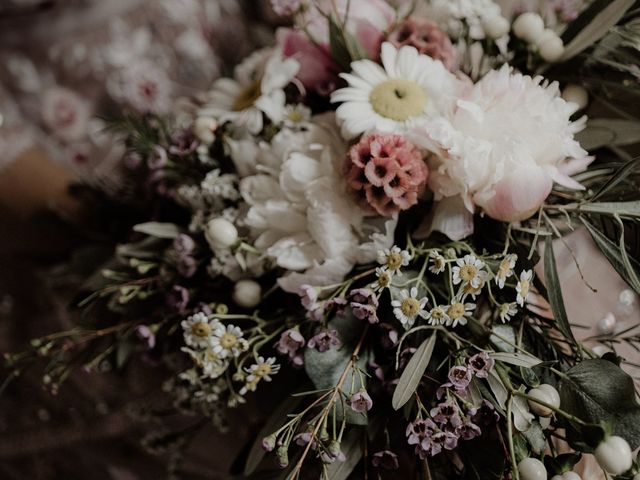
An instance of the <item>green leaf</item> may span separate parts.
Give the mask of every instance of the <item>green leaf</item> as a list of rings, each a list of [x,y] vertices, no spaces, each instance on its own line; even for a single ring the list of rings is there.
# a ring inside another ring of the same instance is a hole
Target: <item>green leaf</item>
[[[527,368],[531,368],[542,363],[543,361],[532,355],[521,352],[508,353],[502,352],[495,352],[489,354],[491,358],[497,361]]]
[[[360,461],[363,455],[363,449],[362,438],[363,430],[360,428],[350,428],[345,435],[341,443],[341,450],[347,459],[343,462],[337,461],[327,466],[327,478],[334,480],[346,480]]]
[[[567,206],[571,208],[574,207],[579,212],[596,214],[611,215],[618,215],[622,217],[640,218],[640,200],[635,201],[615,202],[600,202],[586,203],[577,205],[573,204]]]
[[[244,475],[248,476],[253,473],[265,456],[265,452],[262,446],[262,442],[263,438],[269,435],[278,429],[283,424],[287,421],[287,415],[293,411],[301,400],[301,397],[293,396],[288,396],[276,409],[266,422],[258,434],[251,448],[245,463]]]
[[[544,274],[548,297],[549,302],[551,306],[554,317],[559,329],[566,339],[571,341],[575,346],[576,342],[568,320],[565,308],[557,271],[555,257],[553,249],[553,245],[551,237],[547,237],[545,241],[544,260]]]
[[[640,446],[640,407],[636,400],[634,380],[614,363],[600,359],[588,359],[579,363],[568,371],[561,379],[560,385],[561,405],[562,409],[588,423],[597,424],[605,423],[611,426],[613,434],[621,436],[627,440],[633,450]]]
[[[434,348],[437,337],[435,331],[431,336],[422,343],[415,352],[402,373],[393,395],[392,402],[393,409],[397,410],[403,406],[412,396],[416,390],[423,375],[430,361]]]
[[[179,227],[173,223],[151,222],[138,224],[133,227],[134,231],[158,238],[169,239],[174,239],[181,233]]]
[[[596,0],[591,6],[582,13],[562,35],[562,39],[566,46],[564,54],[561,60],[565,61],[575,56],[591,46],[609,32],[610,28],[618,23],[625,13],[633,4],[635,0]]]
[[[328,17],[329,27],[329,44],[331,55],[342,71],[351,71],[351,62],[361,59],[366,58],[364,51],[356,38],[351,35],[345,28],[341,27],[333,16]]]
[[[584,149],[591,151],[597,148],[609,146],[622,146],[629,145],[640,142],[640,121],[620,119],[610,119],[598,118],[588,122],[586,128],[577,134],[576,138]]]
[[[622,182],[636,170],[640,170],[640,158],[634,158],[615,171],[615,172],[593,195],[590,200],[592,201],[597,199],[607,193]]]
[[[592,224],[585,217],[581,216],[580,219],[587,229],[597,246],[620,276],[640,295],[640,286],[634,281],[634,277],[638,275],[635,272],[640,271],[640,265],[632,258],[628,258],[625,251],[626,261],[623,256],[619,247],[601,232]],[[630,275],[628,269],[634,268],[634,275]]]

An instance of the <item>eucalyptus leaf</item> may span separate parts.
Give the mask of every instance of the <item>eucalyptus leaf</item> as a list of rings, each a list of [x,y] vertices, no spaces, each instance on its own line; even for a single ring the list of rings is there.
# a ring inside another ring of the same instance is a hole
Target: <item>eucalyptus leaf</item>
[[[327,466],[327,478],[334,480],[346,480],[358,464],[363,455],[363,445],[362,438],[363,430],[360,428],[350,428],[345,435],[341,443],[341,450],[347,459],[343,462],[337,461]]]
[[[179,227],[173,223],[153,222],[147,222],[145,223],[138,224],[133,227],[134,231],[158,238],[167,239],[174,239],[181,233]]]
[[[594,14],[590,22],[576,34],[566,46],[561,61],[565,61],[575,56],[591,46],[607,34],[611,28],[621,20],[625,13],[633,4],[635,0],[615,0],[613,1],[597,1],[580,16],[576,21],[577,22],[585,18],[585,16]],[[563,36],[563,42],[567,42],[574,30],[568,29]]]
[[[584,149],[591,151],[597,148],[608,146],[622,146],[629,145],[640,142],[640,121],[620,119],[610,119],[598,118],[588,122],[586,128],[577,134],[576,138]]]
[[[586,422],[594,424],[606,423],[610,425],[614,434],[625,438],[633,450],[640,446],[640,406],[636,400],[635,386],[632,378],[619,367],[613,363],[602,359],[589,359],[581,362],[566,372],[565,376],[561,377],[560,387],[561,403],[562,409]],[[575,436],[569,440],[581,440]]]
[[[419,346],[405,368],[401,375],[393,395],[392,402],[393,409],[397,410],[403,406],[413,395],[416,390],[423,375],[431,359],[437,337],[435,332]]]
[[[565,308],[556,266],[555,256],[553,249],[553,245],[551,237],[547,237],[545,242],[544,259],[544,270],[545,282],[547,290],[548,299],[558,328],[565,338],[570,341],[575,345],[576,341],[570,326]]]
[[[497,361],[527,368],[531,368],[542,363],[543,361],[532,355],[520,352],[515,352],[511,353],[505,352],[494,352],[489,354],[491,358]]]

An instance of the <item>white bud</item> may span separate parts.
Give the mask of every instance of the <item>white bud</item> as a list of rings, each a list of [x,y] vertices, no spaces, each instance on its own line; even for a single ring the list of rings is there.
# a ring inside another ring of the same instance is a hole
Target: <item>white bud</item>
[[[597,345],[592,348],[593,353],[601,357],[605,354],[611,351],[603,345]]]
[[[544,384],[539,387],[531,389],[528,393],[528,396],[533,397],[528,402],[530,409],[537,415],[543,417],[548,417],[553,414],[553,410],[546,406],[536,402],[534,399],[539,400],[558,409],[560,402],[560,398],[554,387]]]
[[[205,235],[210,245],[213,249],[232,247],[238,240],[238,233],[236,227],[226,219],[220,217],[210,220],[207,224]]]
[[[562,97],[565,101],[574,103],[578,105],[579,110],[584,109],[588,104],[589,97],[587,90],[583,87],[579,85],[575,84],[568,84],[562,92]]]
[[[195,122],[193,127],[195,136],[203,143],[207,145],[211,145],[214,141],[215,137],[214,133],[218,125],[217,121],[213,118],[209,117],[198,117]]]
[[[608,312],[602,319],[598,320],[596,324],[596,328],[599,334],[606,335],[613,333],[616,325],[616,319],[612,312]]]
[[[518,470],[521,480],[547,480],[547,473],[546,469],[544,465],[540,460],[533,458],[526,458],[518,463]]]
[[[260,303],[262,297],[262,293],[260,285],[256,281],[248,279],[240,280],[235,284],[233,291],[232,298],[235,303],[241,307],[246,308],[252,308],[256,306]]]
[[[537,40],[544,31],[544,22],[542,18],[539,14],[532,12],[527,12],[520,15],[513,24],[513,31],[515,36],[529,43],[537,43]]]
[[[510,24],[507,19],[500,15],[493,15],[495,16],[485,17],[482,20],[482,26],[485,33],[487,37],[494,39],[500,38],[509,32],[510,28]]]
[[[624,438],[617,436],[611,436],[599,444],[595,451],[595,457],[602,469],[613,475],[619,475],[625,472],[631,468],[633,461],[630,446]]]
[[[550,35],[545,32],[541,40],[538,44],[539,54],[546,62],[554,62],[559,60],[564,53],[564,45],[561,38],[552,31]]]

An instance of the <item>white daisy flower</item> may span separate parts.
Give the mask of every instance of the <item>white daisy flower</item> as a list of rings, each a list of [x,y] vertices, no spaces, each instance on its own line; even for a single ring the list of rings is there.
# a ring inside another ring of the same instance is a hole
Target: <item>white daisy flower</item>
[[[469,318],[476,308],[476,304],[470,303],[463,303],[455,300],[452,304],[447,307],[447,312],[448,320],[446,321],[446,325],[455,328],[458,324],[462,325],[466,325],[468,316]]]
[[[376,267],[375,272],[377,279],[370,287],[375,291],[379,291],[383,290],[391,285],[393,277],[393,272],[384,268]]]
[[[243,333],[240,328],[230,324],[225,327],[223,324],[219,324],[217,328],[213,332],[211,340],[211,346],[214,353],[217,354],[220,359],[224,359],[228,357],[238,357],[241,352],[246,351],[248,347],[248,342],[243,338]]]
[[[378,263],[382,265],[384,270],[388,270],[393,274],[397,273],[399,274],[401,267],[408,265],[412,257],[408,251],[402,250],[396,246],[391,247],[393,248],[378,251]]]
[[[255,391],[258,383],[262,380],[269,382],[272,380],[271,375],[277,374],[281,366],[275,363],[275,357],[271,357],[265,360],[265,357],[258,357],[257,362],[249,367],[246,371],[248,375],[246,378],[246,383],[239,391],[240,395],[244,395],[249,391]]]
[[[213,379],[218,377],[224,373],[228,367],[228,362],[222,359],[210,348],[203,350],[194,350],[183,346],[182,351],[189,354],[196,366],[203,370],[203,377],[207,377]]]
[[[454,284],[470,284],[473,288],[478,288],[482,282],[486,281],[487,273],[484,269],[485,265],[484,262],[472,255],[469,254],[456,261],[457,265],[453,267],[452,271]]]
[[[422,119],[441,115],[452,111],[464,84],[445,68],[441,61],[419,53],[414,47],[405,46],[397,50],[391,43],[383,43],[381,49],[381,59],[383,66],[369,60],[359,60],[351,63],[352,73],[340,75],[349,83],[348,87],[336,90],[331,97],[332,102],[342,103],[336,111],[336,117],[341,126],[342,135],[348,140],[366,132],[403,133],[407,127]]]
[[[426,318],[430,325],[446,325],[449,321],[449,317],[446,308],[442,306],[435,306],[428,312]]]
[[[311,111],[308,107],[303,104],[297,104],[293,105],[286,105],[285,110],[284,120],[283,122],[285,127],[292,128],[299,127],[311,119]]]
[[[410,291],[404,290],[400,291],[400,299],[391,301],[393,312],[397,319],[407,328],[412,326],[418,316],[426,318],[427,313],[424,309],[428,301],[426,297],[418,298],[417,299],[418,291],[416,287],[412,287]]]
[[[523,307],[526,300],[530,292],[531,281],[533,277],[533,270],[527,270],[521,272],[519,281],[516,286],[517,296],[516,301],[519,306]]]
[[[180,323],[184,331],[183,333],[185,342],[188,346],[196,348],[208,348],[211,344],[213,331],[221,325],[217,319],[209,320],[206,314],[199,312],[189,317]]]
[[[234,78],[223,78],[216,81],[208,95],[209,100],[198,113],[202,116],[208,116],[216,118],[220,122],[231,121],[238,125],[246,127],[251,134],[258,134],[263,129],[263,112],[273,123],[278,123],[284,120],[285,114],[286,97],[283,89],[289,84],[298,72],[300,65],[295,59],[283,57],[273,49],[268,48],[255,52],[248,57],[234,70]]]
[[[505,282],[507,278],[514,274],[513,270],[515,266],[517,259],[517,255],[513,254],[509,254],[502,260],[498,268],[495,278],[496,283],[500,289],[504,288]]]
[[[505,303],[501,304],[498,308],[498,312],[500,320],[505,323],[511,319],[517,312],[517,305],[514,301],[510,303]]]
[[[435,274],[442,273],[445,269],[446,265],[446,261],[444,257],[438,252],[433,250],[428,254],[432,264],[429,268],[429,271]]]
[[[469,283],[462,284],[456,296],[462,300],[463,302],[469,295],[474,301],[478,295],[479,295],[486,284],[486,280],[482,280],[479,285],[475,287]]]

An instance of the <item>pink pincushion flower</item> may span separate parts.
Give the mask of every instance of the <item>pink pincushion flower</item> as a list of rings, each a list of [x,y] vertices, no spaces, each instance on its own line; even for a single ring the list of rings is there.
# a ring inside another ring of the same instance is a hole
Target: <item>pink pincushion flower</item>
[[[406,19],[397,26],[389,35],[388,41],[398,48],[405,46],[412,46],[416,48],[419,53],[427,55],[436,60],[440,60],[448,70],[453,71],[456,69],[457,61],[457,53],[450,40],[447,34],[440,29],[436,24],[428,20]]]
[[[417,203],[419,195],[423,189],[428,175],[428,170],[418,149],[410,142],[400,135],[388,134],[375,134],[363,138],[349,150],[345,168],[347,181],[351,189],[357,194],[361,204],[374,210],[379,214],[385,216],[390,216],[401,210],[405,210]]]

